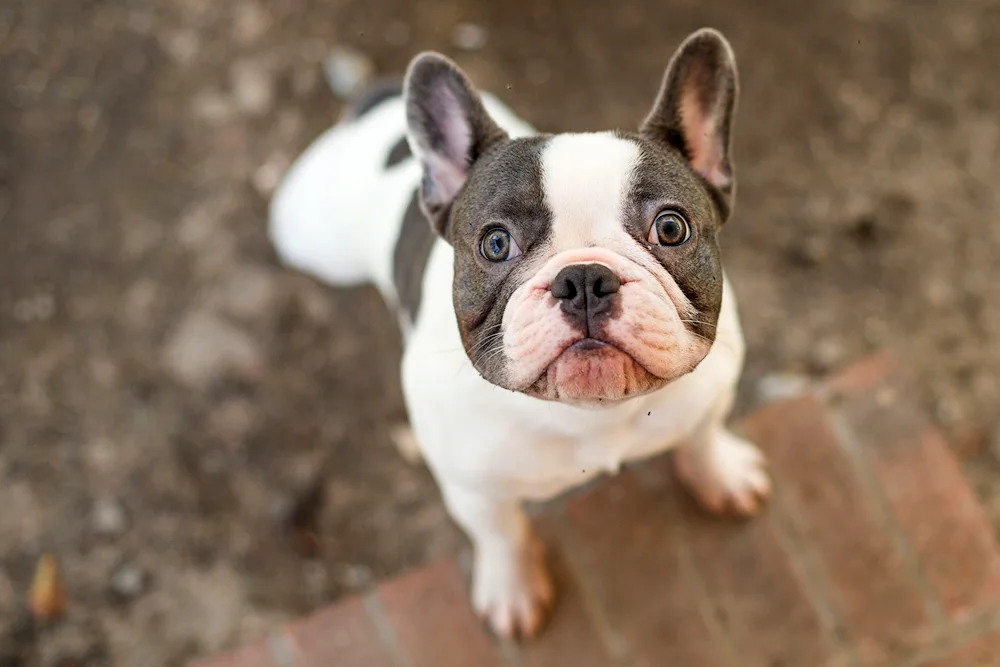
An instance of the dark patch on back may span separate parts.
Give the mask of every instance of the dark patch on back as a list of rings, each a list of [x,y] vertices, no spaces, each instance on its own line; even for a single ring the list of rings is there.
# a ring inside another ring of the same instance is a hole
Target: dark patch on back
[[[437,238],[430,226],[419,205],[419,199],[415,191],[405,212],[393,254],[393,280],[401,307],[405,312],[411,322],[415,321],[418,314],[422,298],[422,282],[431,251]]]
[[[386,80],[372,85],[351,102],[349,111],[350,117],[355,118],[362,116],[383,103],[391,99],[403,96],[403,86],[401,80]]]
[[[385,168],[388,169],[398,164],[411,157],[412,155],[408,142],[405,136],[395,143],[387,156]]]

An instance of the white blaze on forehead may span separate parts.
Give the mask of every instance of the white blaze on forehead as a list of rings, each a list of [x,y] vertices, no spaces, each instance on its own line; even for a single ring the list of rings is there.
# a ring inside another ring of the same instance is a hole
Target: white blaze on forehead
[[[605,132],[597,133],[556,135],[546,145],[541,157],[543,190],[547,204],[552,213],[552,229],[554,249],[558,250],[608,242],[626,233],[622,225],[624,200],[640,157],[639,147],[636,143]]]

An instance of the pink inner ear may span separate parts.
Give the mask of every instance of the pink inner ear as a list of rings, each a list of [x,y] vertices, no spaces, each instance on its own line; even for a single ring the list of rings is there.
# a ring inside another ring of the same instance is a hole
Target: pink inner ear
[[[724,149],[718,125],[718,119],[711,109],[704,108],[694,87],[690,87],[682,93],[680,107],[681,122],[685,141],[689,150],[692,167],[710,183],[719,188],[723,189],[731,185],[731,179],[724,171]]]
[[[436,92],[440,97],[435,107],[441,110],[437,123],[444,140],[444,149],[440,154],[427,155],[427,165],[444,196],[449,200],[455,197],[467,179],[468,159],[472,138],[469,122],[462,110],[461,106],[454,94],[446,85],[440,84]]]

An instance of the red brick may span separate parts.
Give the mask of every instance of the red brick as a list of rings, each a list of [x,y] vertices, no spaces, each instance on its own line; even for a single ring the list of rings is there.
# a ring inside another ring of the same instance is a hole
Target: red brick
[[[220,654],[206,659],[194,662],[190,667],[279,667],[273,660],[266,641],[262,639],[229,652]]]
[[[904,572],[903,563],[875,510],[873,500],[837,441],[827,413],[816,397],[807,395],[795,400],[765,408],[747,422],[745,432],[767,452],[776,480],[776,492],[782,510],[788,512],[799,542],[815,552],[821,562],[832,600],[861,655],[868,660],[878,660],[898,654],[901,649],[914,644],[927,635],[929,625],[926,604],[915,585]]]
[[[472,609],[464,582],[453,560],[449,559],[421,569],[383,585],[378,593],[400,649],[409,659],[408,664],[413,667],[499,667],[500,661],[493,642]]]
[[[923,664],[922,667],[997,667],[1000,663],[1000,630],[994,630],[993,632],[975,639],[945,658],[936,660]]]
[[[355,597],[323,610],[290,626],[286,631],[286,636],[294,647],[299,667],[325,667],[335,664],[339,667],[389,667],[390,661],[380,644],[377,632],[367,614],[363,598]]]
[[[741,523],[707,517],[686,497],[681,503],[694,559],[725,628],[741,659],[740,665],[827,665],[834,653],[831,640],[823,630],[819,616],[809,600],[786,552],[777,538],[777,528],[769,514]]]
[[[589,574],[597,579],[593,582],[615,628],[628,644],[628,651],[637,664],[660,665],[668,656],[671,664],[716,667],[726,664],[718,638],[713,637],[702,616],[707,607],[682,565],[679,553],[680,527],[667,509],[665,494],[650,492],[629,473],[624,473],[568,504],[567,516],[580,545],[582,559]]]
[[[592,622],[585,607],[579,583],[574,578],[561,551],[552,549],[549,556],[549,562],[557,589],[557,604],[550,622],[539,638],[522,644],[520,648],[520,660],[518,664],[522,667],[606,667],[614,662],[602,640],[601,635]],[[555,532],[543,519],[538,526],[540,536],[549,546],[556,543]]]
[[[965,618],[988,605],[1000,601],[1000,552],[989,520],[939,433],[924,422],[915,406],[903,399],[899,388],[887,387],[889,401],[877,402],[871,394],[861,395],[842,406],[843,413],[864,453],[871,458],[887,499],[922,565],[922,570],[949,613],[956,619]]]
[[[865,392],[882,384],[888,376],[898,368],[897,360],[889,352],[878,352],[848,366],[827,381],[827,387],[835,396],[849,397],[856,394]]]

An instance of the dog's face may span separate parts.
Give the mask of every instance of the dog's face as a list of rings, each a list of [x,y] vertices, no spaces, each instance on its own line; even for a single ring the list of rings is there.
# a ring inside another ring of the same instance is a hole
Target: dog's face
[[[716,233],[729,215],[735,186],[728,148],[737,87],[734,59],[727,43],[719,33],[706,29],[689,37],[672,60],[653,108],[638,133],[561,134],[511,139],[492,121],[468,80],[453,63],[436,54],[419,55],[410,66],[405,85],[410,144],[425,169],[419,198],[431,225],[453,246],[455,254],[454,305],[466,353],[481,375],[498,386],[543,398],[573,403],[614,402],[647,393],[693,370],[706,356],[714,340],[721,303],[723,278]]]

